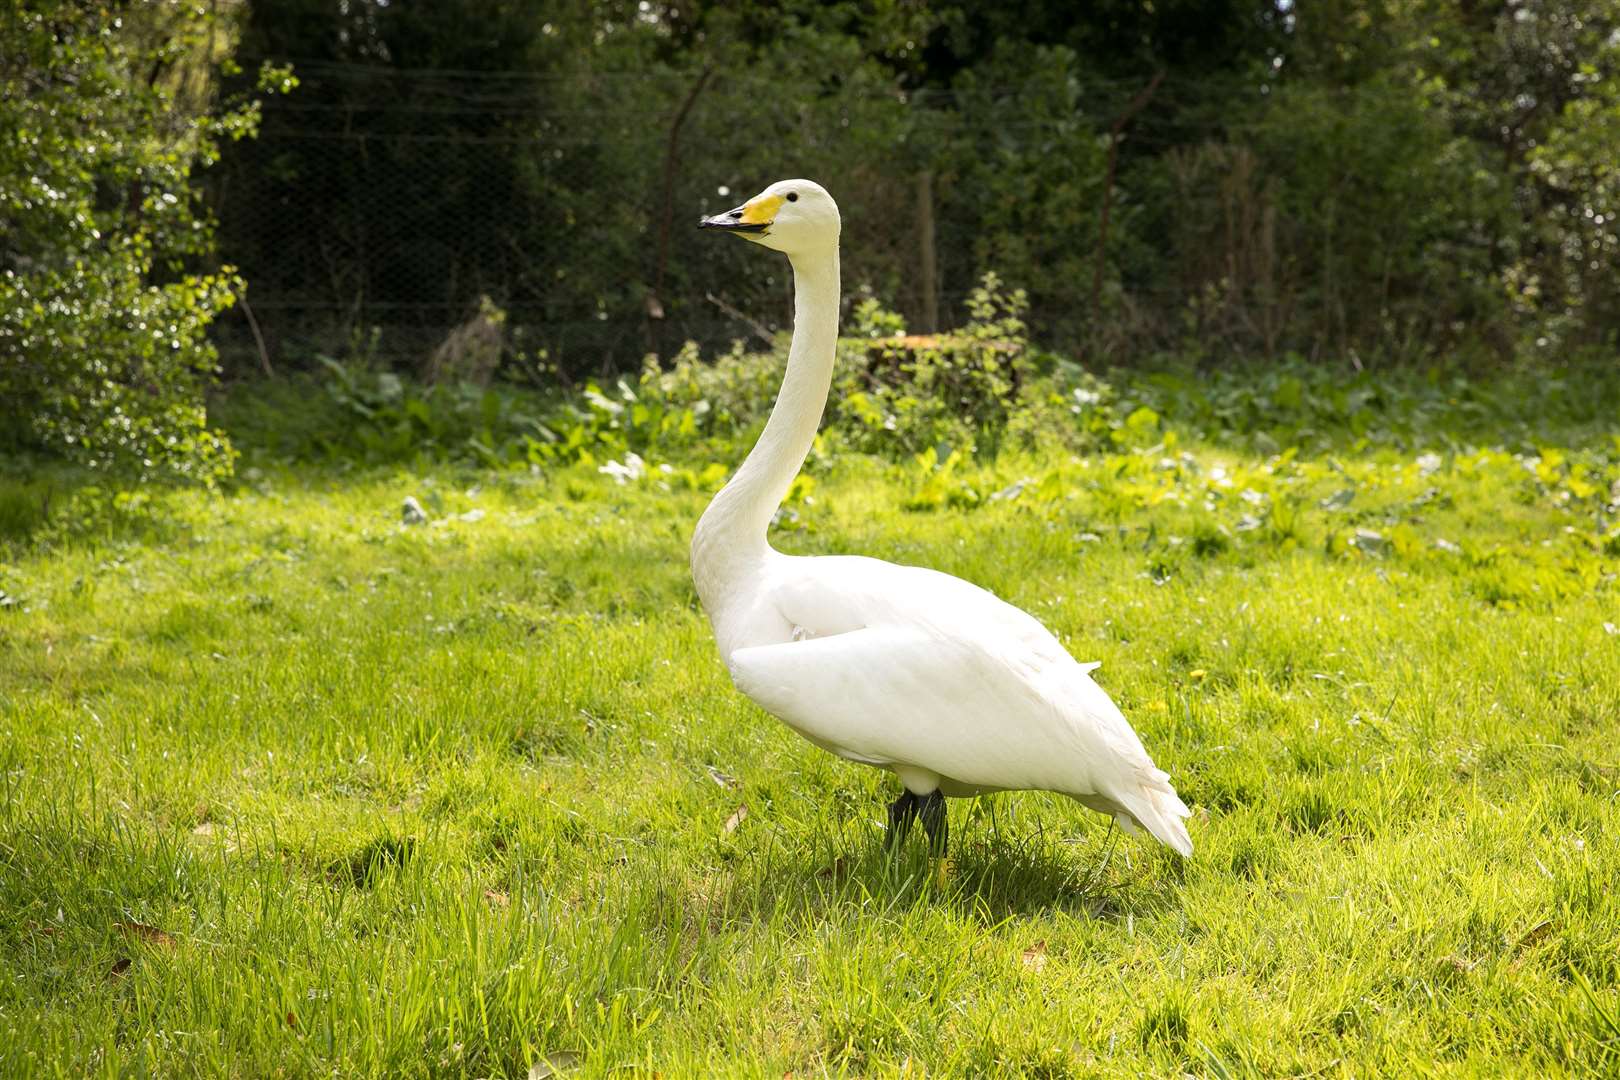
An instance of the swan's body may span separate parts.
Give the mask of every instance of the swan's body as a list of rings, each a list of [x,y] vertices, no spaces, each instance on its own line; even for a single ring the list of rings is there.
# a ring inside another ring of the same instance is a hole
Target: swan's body
[[[733,230],[790,256],[796,289],[794,334],[781,393],[757,446],[705,512],[694,533],[691,570],[733,682],[743,693],[814,743],[846,759],[893,770],[908,792],[891,812],[891,822],[909,826],[910,800],[933,800],[942,840],[945,816],[939,798],[1013,789],[1058,791],[1116,819],[1128,832],[1143,828],[1185,856],[1193,849],[1183,821],[1189,812],[1120,711],[1089,674],[1036,619],[978,587],[940,572],[861,557],[791,557],[772,550],[765,537],[769,522],[811,446],[830,387],[838,320],[838,213],[830,195],[808,180],[781,181],[737,209],[703,224]]]

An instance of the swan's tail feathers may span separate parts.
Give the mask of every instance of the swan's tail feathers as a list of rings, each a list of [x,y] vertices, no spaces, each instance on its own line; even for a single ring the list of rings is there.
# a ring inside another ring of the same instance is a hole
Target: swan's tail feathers
[[[1177,794],[1169,782],[1169,775],[1155,767],[1142,773],[1142,782],[1135,790],[1125,793],[1118,800],[1139,825],[1163,843],[1185,857],[1192,856],[1193,846],[1185,821],[1190,815],[1190,810]]]

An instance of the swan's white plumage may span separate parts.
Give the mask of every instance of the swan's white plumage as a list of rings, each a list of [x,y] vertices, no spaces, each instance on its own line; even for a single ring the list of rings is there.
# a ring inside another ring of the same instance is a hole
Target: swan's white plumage
[[[775,206],[769,233],[748,236],[791,256],[798,294],[793,347],[779,400],[760,443],[699,524],[693,547],[693,574],[733,681],[744,694],[818,745],[851,760],[891,769],[917,794],[967,795],[996,790],[1041,789],[1065,793],[1136,832],[1138,825],[1183,855],[1191,854],[1186,808],[1116,705],[1080,665],[1039,621],[975,585],[935,571],[860,557],[790,557],[771,550],[764,540],[766,523],[809,448],[829,386],[837,322],[837,211],[828,195],[809,181],[783,181],[714,224],[755,219],[747,207]]]
[[[761,578],[760,589],[799,639],[737,648],[727,658],[733,680],[747,696],[820,745],[853,760],[907,771],[922,794],[930,778],[949,796],[1008,789],[1040,789],[1069,793],[1131,825],[1139,823],[1184,855],[1192,849],[1181,819],[1188,813],[1122,714],[1088,673],[1037,620],[974,585],[935,571],[857,557],[796,558],[778,555]]]

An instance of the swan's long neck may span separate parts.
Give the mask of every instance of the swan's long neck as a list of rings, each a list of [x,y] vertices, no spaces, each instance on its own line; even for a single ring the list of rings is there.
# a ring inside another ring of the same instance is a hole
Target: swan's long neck
[[[757,443],[730,482],[716,495],[697,525],[692,544],[692,568],[699,595],[711,616],[746,575],[757,569],[769,550],[766,535],[771,519],[810,450],[830,388],[836,348],[840,283],[837,247],[826,252],[791,257],[795,286],[794,328],[785,375],[774,408]]]

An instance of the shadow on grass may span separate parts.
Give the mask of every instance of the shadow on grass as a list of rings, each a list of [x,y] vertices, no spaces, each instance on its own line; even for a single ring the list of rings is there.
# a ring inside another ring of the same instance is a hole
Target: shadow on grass
[[[24,550],[37,544],[141,541],[152,544],[167,544],[179,536],[183,529],[162,497],[162,485],[144,485],[93,474],[67,466],[25,462],[19,473],[0,476],[0,549]]]
[[[733,899],[739,908],[796,919],[823,917],[841,909],[894,914],[925,908],[943,909],[990,927],[1012,916],[1060,912],[1079,918],[1114,920],[1156,912],[1174,903],[1181,874],[1174,855],[1102,827],[1088,829],[1082,839],[1057,839],[1040,827],[1021,831],[966,821],[954,831],[947,858],[932,858],[921,836],[912,836],[899,852],[887,851],[884,834],[848,828],[820,836],[812,845],[784,843],[762,852],[737,874]]]
[[[387,871],[404,867],[412,861],[416,853],[417,843],[414,837],[383,834],[360,846],[346,855],[328,862],[325,868],[326,877],[334,883],[351,885],[357,888],[371,888],[377,885]]]
[[[0,476],[0,544],[27,545],[52,521],[53,510],[59,507],[64,498],[63,486],[52,479],[32,473],[24,476]]]

